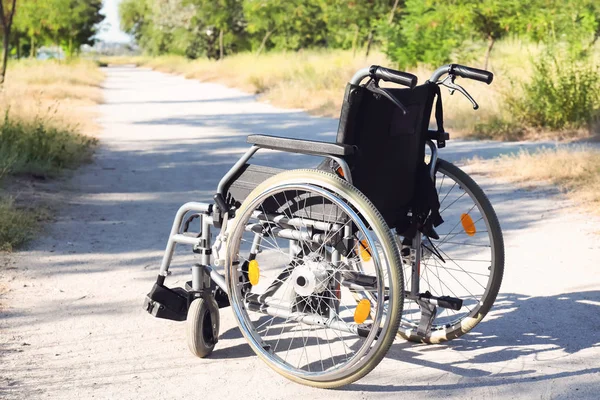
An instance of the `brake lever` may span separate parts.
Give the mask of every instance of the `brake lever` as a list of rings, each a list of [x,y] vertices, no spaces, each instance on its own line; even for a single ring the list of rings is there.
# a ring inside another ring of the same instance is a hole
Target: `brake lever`
[[[386,97],[389,100],[396,106],[402,110],[403,115],[406,115],[408,111],[403,104],[398,101],[390,92],[378,86],[376,79],[370,79],[365,88],[377,95]]]
[[[448,75],[440,84],[447,87],[449,89],[450,95],[453,95],[455,91],[458,91],[466,97],[472,104],[474,110],[477,110],[479,107],[478,103],[474,99],[463,87],[459,85],[454,82],[455,76],[453,75]]]

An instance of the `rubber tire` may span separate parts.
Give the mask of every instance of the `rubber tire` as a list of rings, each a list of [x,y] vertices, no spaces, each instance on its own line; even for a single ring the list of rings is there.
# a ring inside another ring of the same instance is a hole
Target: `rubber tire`
[[[489,311],[493,305],[499,291],[503,276],[504,268],[505,254],[503,237],[500,225],[496,214],[489,200],[483,191],[471,177],[455,165],[442,159],[438,159],[436,171],[441,171],[449,177],[446,172],[455,177],[458,184],[470,192],[481,207],[488,220],[489,226],[493,241],[492,246],[494,246],[495,266],[489,291],[481,306],[477,315],[473,317],[465,317],[461,322],[448,329],[434,331],[424,338],[415,334],[408,336],[402,331],[399,331],[399,336],[413,342],[436,344],[457,338],[472,330],[485,316]]]
[[[200,358],[204,358],[211,354],[215,346],[218,339],[213,337],[213,325],[216,325],[216,332],[219,331],[220,320],[217,302],[211,297],[199,297],[192,302],[188,310],[186,324],[186,334],[188,347],[192,354]],[[212,308],[207,303],[207,301],[213,301]]]
[[[238,211],[238,215],[243,215],[253,199],[272,186],[293,182],[298,183],[320,185],[326,182],[345,194],[349,198],[356,202],[362,202],[365,209],[370,211],[372,222],[371,227],[383,233],[385,237],[380,239],[383,243],[387,241],[385,252],[396,267],[392,267],[392,272],[389,277],[390,281],[395,281],[395,287],[399,288],[399,292],[395,299],[391,299],[389,306],[393,312],[389,314],[397,316],[390,324],[383,338],[379,338],[382,344],[366,363],[359,369],[347,376],[333,381],[315,381],[301,378],[281,370],[272,365],[247,337],[248,343],[254,351],[268,366],[281,375],[295,382],[313,387],[330,389],[340,387],[351,383],[365,376],[375,368],[386,355],[395,338],[399,326],[404,298],[404,285],[402,263],[394,235],[387,225],[379,212],[366,196],[355,187],[337,176],[320,170],[304,169],[283,172],[268,179],[256,187],[248,196]],[[232,237],[231,233],[235,228],[237,221],[228,227],[230,239]],[[234,312],[237,323],[241,324]],[[240,330],[245,337],[244,331],[240,326]],[[232,257],[228,249],[228,258]],[[227,279],[229,284],[229,273],[227,273]]]

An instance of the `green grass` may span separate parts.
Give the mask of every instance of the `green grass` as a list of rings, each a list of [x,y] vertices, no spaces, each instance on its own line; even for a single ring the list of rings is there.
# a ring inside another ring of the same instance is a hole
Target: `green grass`
[[[42,213],[39,211],[34,211],[17,207],[12,198],[0,198],[0,251],[11,251],[23,245],[32,238],[39,229],[40,222]]]
[[[13,119],[8,109],[0,126],[0,169],[6,174],[27,174],[39,177],[52,177],[58,175],[62,170],[74,168],[89,160],[97,139],[79,134],[73,126],[56,126],[51,119],[38,116],[29,121],[22,121]]]

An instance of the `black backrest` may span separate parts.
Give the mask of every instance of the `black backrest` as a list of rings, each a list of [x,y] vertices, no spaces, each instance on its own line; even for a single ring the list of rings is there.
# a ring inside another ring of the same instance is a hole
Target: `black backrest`
[[[399,219],[405,218],[407,209],[414,197],[415,183],[418,169],[424,164],[425,145],[434,97],[439,92],[438,85],[427,83],[412,89],[388,89],[409,111],[404,115],[401,110],[385,97],[375,95],[364,87],[349,84],[346,89],[336,141],[340,143],[357,146],[357,151],[351,162],[353,184],[369,198],[383,215],[387,223],[392,227],[397,226]]]

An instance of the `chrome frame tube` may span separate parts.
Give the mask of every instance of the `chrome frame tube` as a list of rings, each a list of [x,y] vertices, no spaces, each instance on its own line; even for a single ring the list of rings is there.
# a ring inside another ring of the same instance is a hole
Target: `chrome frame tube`
[[[358,331],[358,326],[355,324],[348,324],[342,321],[330,318],[325,318],[321,316],[313,314],[308,315],[304,313],[292,312],[288,309],[281,308],[274,305],[261,306],[257,304],[260,310],[255,310],[274,317],[284,318],[289,321],[294,321],[303,323],[309,325],[315,325],[352,334],[359,336]]]
[[[435,168],[437,164],[438,156],[438,150],[436,145],[431,140],[427,140],[426,143],[429,147],[431,152],[431,159],[429,164],[430,172],[430,176],[433,181],[434,181],[435,175]]]
[[[452,67],[449,63],[448,65],[444,65],[440,67],[435,71],[434,72],[428,80],[428,81],[433,83],[437,83],[440,78],[445,74],[450,73]]]
[[[315,220],[310,219],[298,218],[289,218],[283,214],[267,214],[257,211],[252,214],[252,217],[260,220],[276,222],[277,224],[288,225],[299,228],[305,228],[312,227],[321,230],[325,231],[336,230],[340,229],[342,225]]]
[[[353,76],[349,82],[351,84],[355,85],[359,85],[364,78],[369,77],[370,77],[370,67],[366,67],[357,71]]]
[[[173,223],[165,252],[160,267],[159,275],[166,277],[171,260],[177,243],[181,243],[193,245],[199,244],[202,238],[193,238],[180,233],[181,226],[184,216],[189,212],[196,212],[201,214],[202,222],[212,223],[212,218],[206,214],[208,213],[210,206],[209,204],[196,202],[188,202],[179,208]]]
[[[348,182],[352,184],[352,178],[351,171],[348,164],[347,163],[344,159],[334,156],[329,155],[327,157],[333,160],[339,164],[342,169],[344,175],[344,179],[348,181]]]
[[[291,229],[274,227],[270,229],[270,234],[278,238],[286,239],[294,241],[310,241],[319,244],[323,244],[328,238],[330,242],[339,235],[336,234],[330,237],[325,234],[311,234],[308,232],[295,229]],[[246,224],[245,231],[252,232],[261,235],[264,228],[259,222],[254,224]]]
[[[420,273],[421,251],[421,243],[422,239],[421,232],[417,231],[413,240],[412,246],[415,251],[415,258],[414,263],[412,267],[411,282],[411,287],[410,291],[411,295],[415,296],[419,294],[420,286]]]
[[[222,178],[219,183],[217,189],[217,193],[221,194],[221,195],[225,196],[225,187],[237,172],[258,150],[260,147],[253,145],[242,156],[231,168]]]

